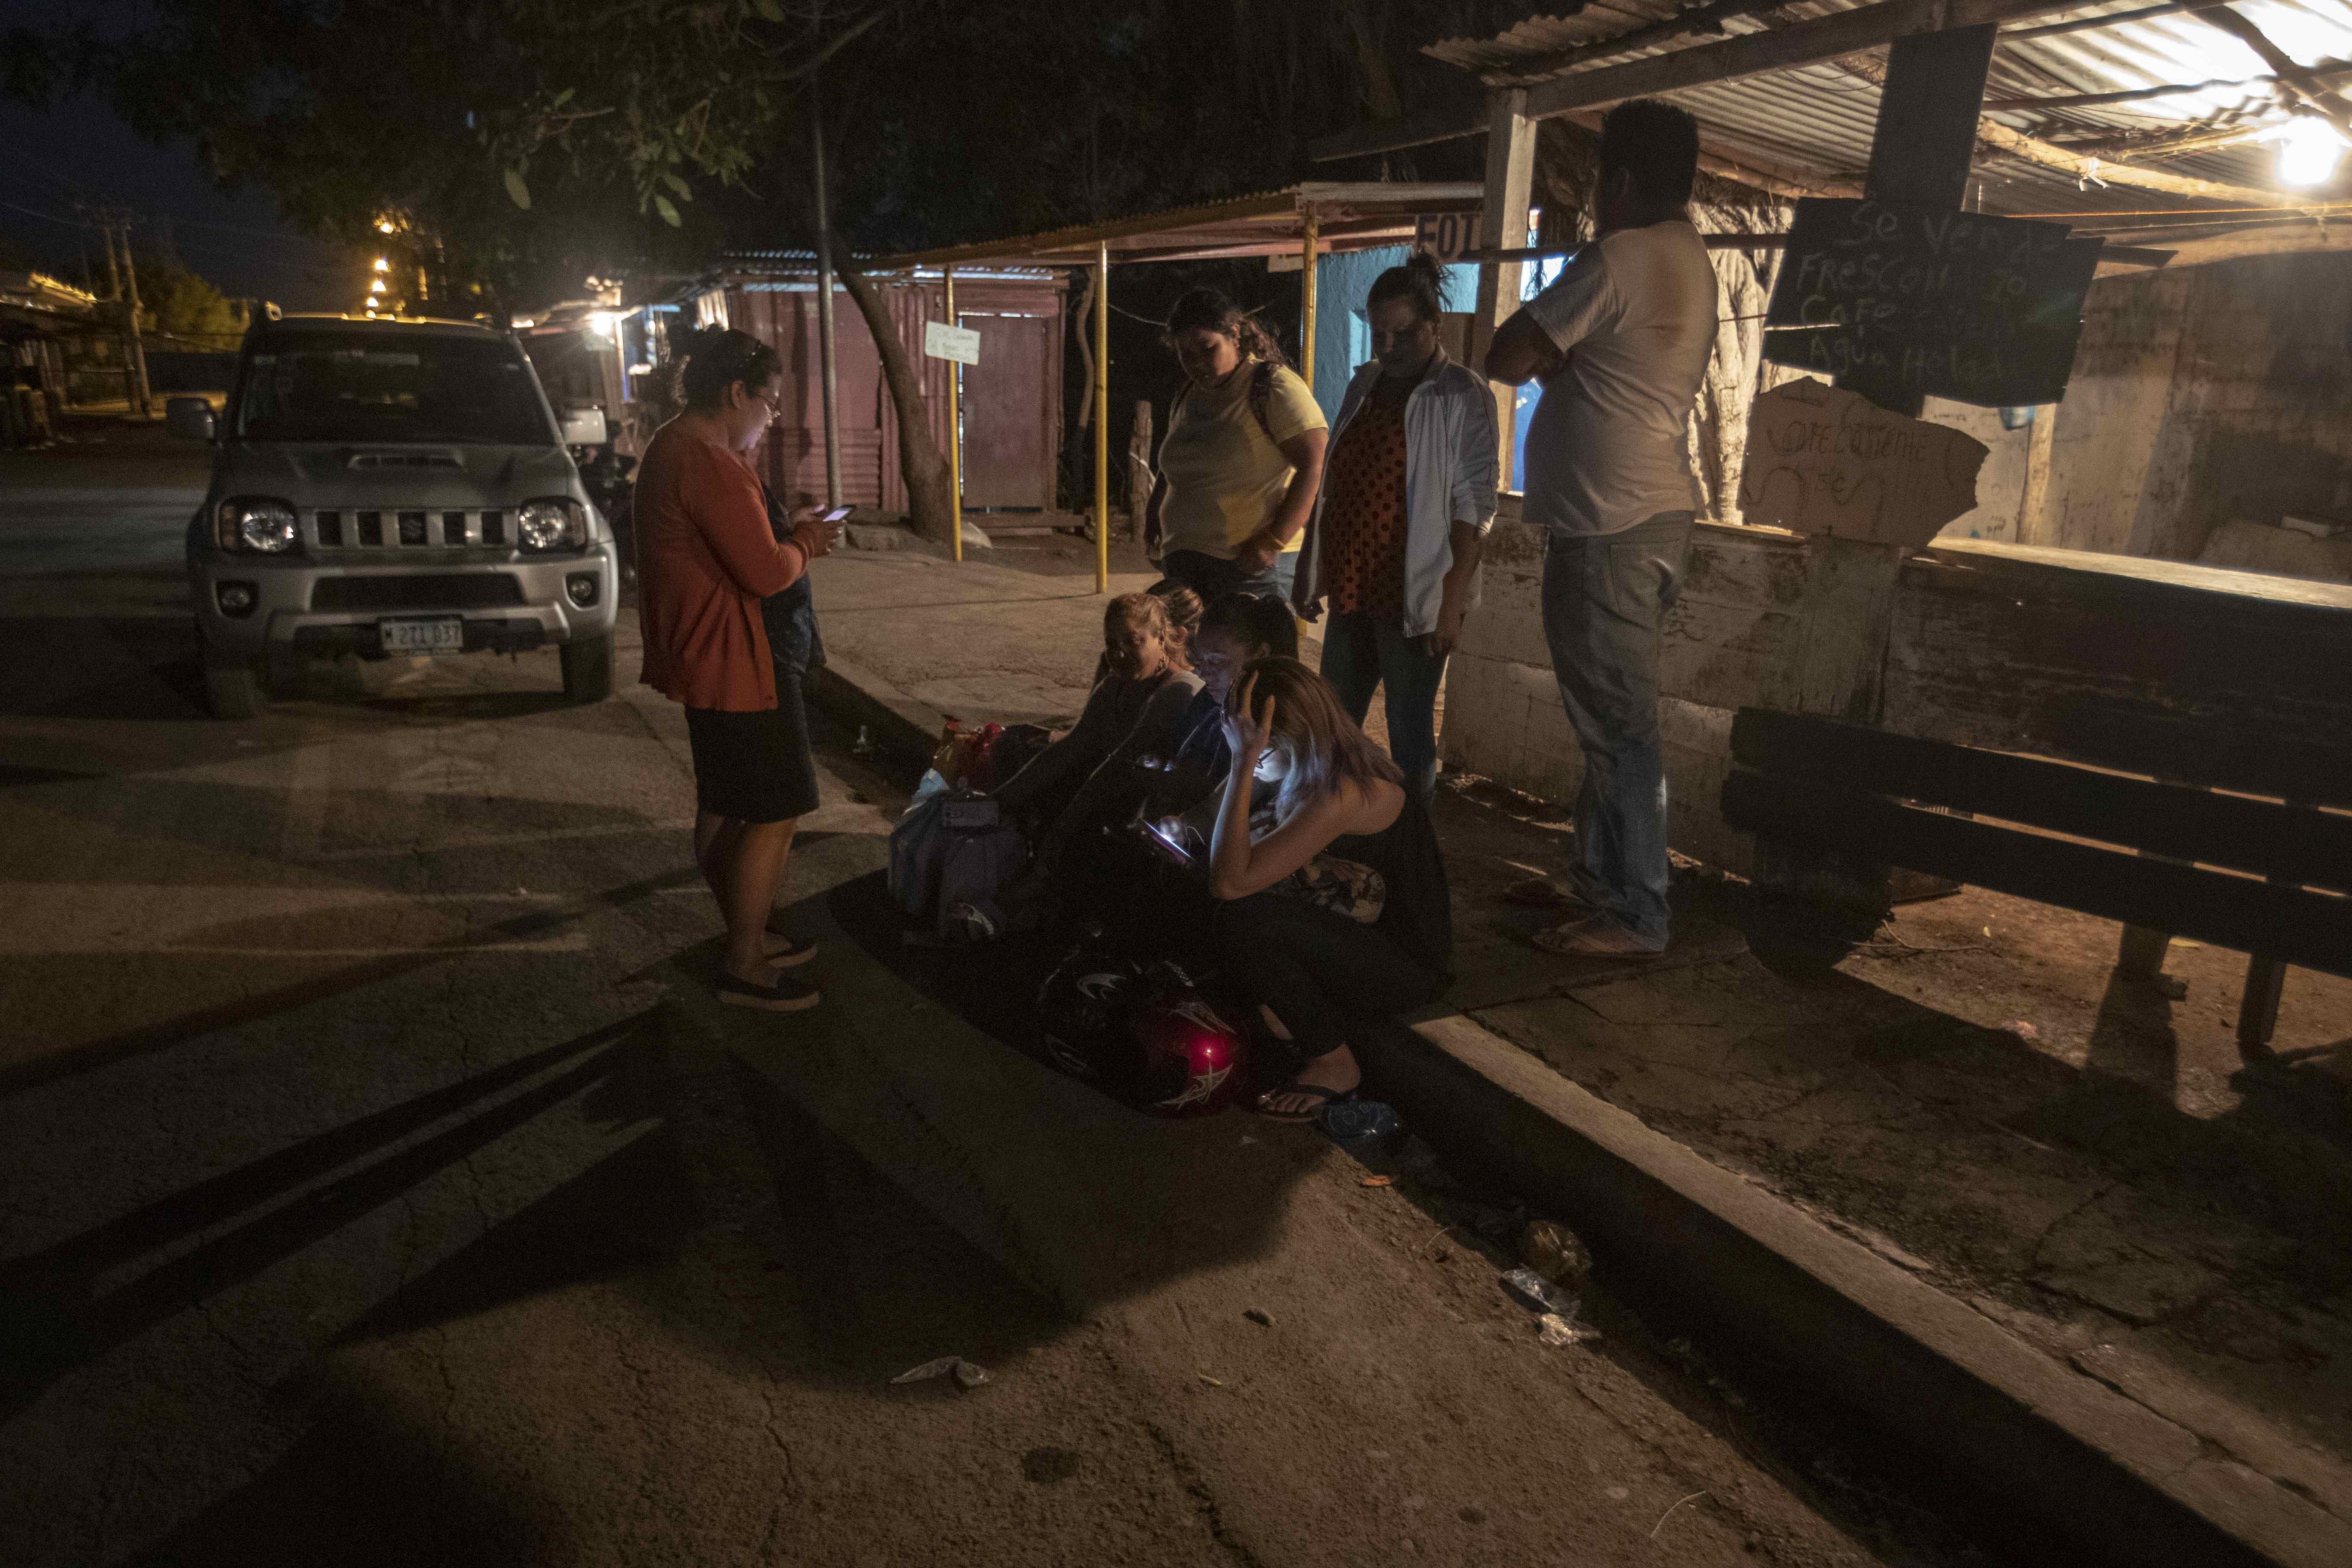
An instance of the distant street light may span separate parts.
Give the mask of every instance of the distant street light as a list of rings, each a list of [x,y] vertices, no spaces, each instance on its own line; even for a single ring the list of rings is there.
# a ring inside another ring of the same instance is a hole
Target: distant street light
[[[382,257],[377,257],[373,262],[373,270],[377,273],[386,273],[389,269],[388,258]]]

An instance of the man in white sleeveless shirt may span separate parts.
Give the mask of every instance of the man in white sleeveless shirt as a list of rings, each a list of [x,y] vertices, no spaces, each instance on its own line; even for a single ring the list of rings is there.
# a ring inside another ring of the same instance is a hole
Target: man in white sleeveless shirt
[[[1688,420],[1717,331],[1717,283],[1704,244],[1686,215],[1698,157],[1696,123],[1687,112],[1656,100],[1633,100],[1610,110],[1601,131],[1597,237],[1570,258],[1559,278],[1500,327],[1484,363],[1488,376],[1512,385],[1538,378],[1544,389],[1527,434],[1525,516],[1548,533],[1543,590],[1545,629],[1564,704],[1585,754],[1586,771],[1575,814],[1577,861],[1554,896],[1573,907],[1570,918],[1535,939],[1549,950],[1584,956],[1662,952],[1668,939],[1666,805],[1657,692],[1661,632],[1682,574],[1700,498],[1685,449]]]

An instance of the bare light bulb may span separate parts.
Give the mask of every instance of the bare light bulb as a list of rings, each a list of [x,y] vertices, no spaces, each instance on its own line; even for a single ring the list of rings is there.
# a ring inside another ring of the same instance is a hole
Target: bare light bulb
[[[2347,142],[2330,123],[2313,116],[2298,116],[2289,121],[2276,135],[2277,146],[2276,176],[2284,185],[2307,187],[2326,184],[2333,177]]]

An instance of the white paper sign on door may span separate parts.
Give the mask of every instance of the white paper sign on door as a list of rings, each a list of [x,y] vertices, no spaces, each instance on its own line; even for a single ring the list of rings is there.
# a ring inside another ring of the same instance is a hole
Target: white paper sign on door
[[[971,365],[978,364],[980,351],[980,335],[977,331],[953,326],[939,321],[927,321],[923,352],[929,356]]]

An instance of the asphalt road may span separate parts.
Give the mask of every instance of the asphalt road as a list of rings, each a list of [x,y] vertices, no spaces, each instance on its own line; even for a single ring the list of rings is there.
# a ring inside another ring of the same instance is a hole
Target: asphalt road
[[[193,637],[173,599],[182,497],[37,499],[0,489],[0,1563],[1856,1563],[1913,1557],[1916,1540],[1743,1436],[1727,1405],[1626,1321],[1598,1346],[1547,1347],[1494,1281],[1507,1258],[1401,1187],[1377,1188],[1314,1133],[1227,1117],[1172,1132],[1037,1085],[1028,1059],[957,1021],[823,913],[882,863],[893,788],[830,741],[787,895],[832,944],[812,971],[831,999],[814,1015],[716,1016],[704,994],[719,927],[686,853],[693,791],[678,711],[640,687],[592,709],[563,707],[552,655],[331,668],[258,723],[225,726],[203,715]],[[948,1048],[974,1083],[1024,1085],[1058,1184],[1124,1192],[1139,1160],[1163,1162],[1153,1210],[1097,1227],[999,1213],[1044,1263],[1029,1271],[936,1194],[972,1190],[955,1166],[1024,1140],[891,1157],[886,1123],[940,1084],[887,1083],[868,1101],[800,1098],[810,1060],[880,1060],[899,1044]],[[991,1369],[982,1387],[888,1380],[948,1353]]]

